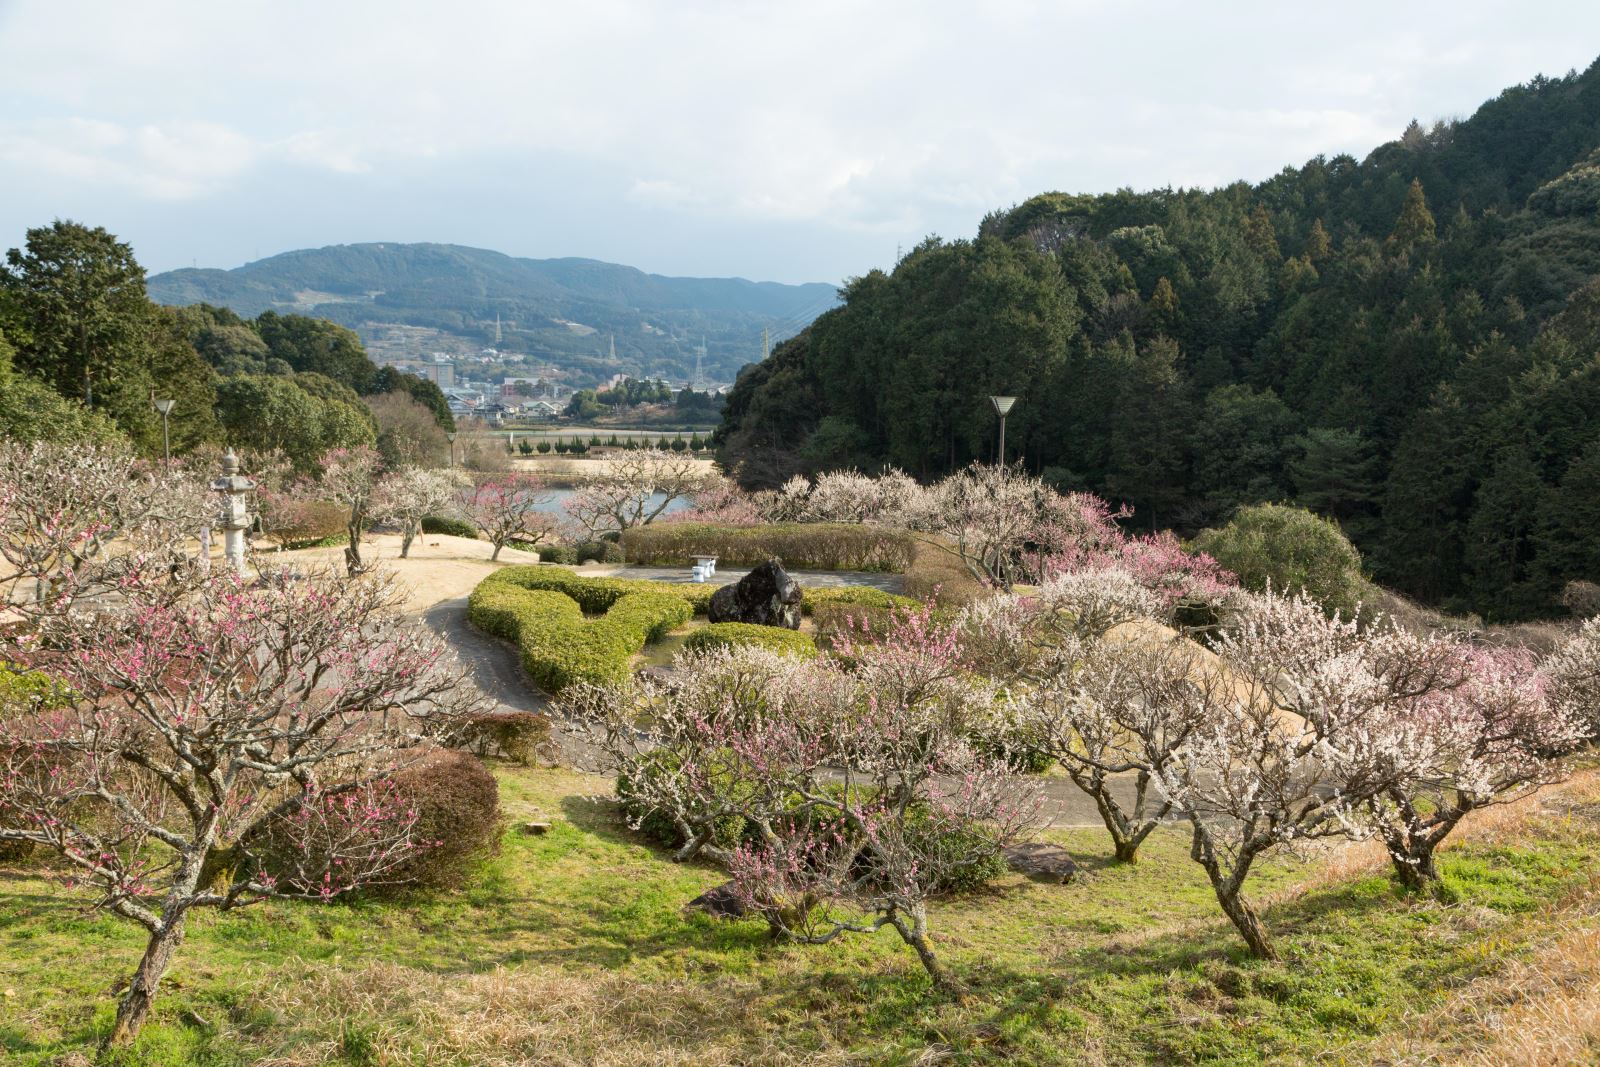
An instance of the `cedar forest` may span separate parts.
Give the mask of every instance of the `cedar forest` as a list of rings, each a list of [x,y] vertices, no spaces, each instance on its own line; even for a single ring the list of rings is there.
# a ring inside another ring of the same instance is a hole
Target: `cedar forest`
[[[1584,72],[1510,88],[1466,120],[1411,127],[1364,159],[1319,157],[1255,185],[1083,195],[1046,193],[984,218],[975,240],[926,239],[887,273],[876,270],[846,283],[843,303],[739,377],[717,439],[723,461],[750,488],[837,467],[897,467],[924,479],[994,456],[995,432],[988,394],[1018,395],[1007,429],[1009,456],[1063,489],[1086,489],[1129,506],[1132,526],[1191,534],[1223,522],[1238,505],[1292,501],[1341,523],[1378,581],[1429,603],[1499,621],[1555,614],[1562,585],[1600,570],[1600,64]]]

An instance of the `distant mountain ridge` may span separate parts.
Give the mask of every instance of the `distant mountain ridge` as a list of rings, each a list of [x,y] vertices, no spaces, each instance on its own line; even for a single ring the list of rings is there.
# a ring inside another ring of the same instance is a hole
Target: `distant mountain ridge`
[[[419,327],[442,334],[442,348],[453,338],[464,348],[494,343],[498,317],[501,348],[599,377],[620,372],[686,377],[692,373],[703,337],[705,375],[729,380],[740,365],[760,358],[763,329],[775,341],[792,335],[837,302],[837,288],[825,283],[790,284],[731,278],[684,278],[649,274],[632,267],[582,258],[530,259],[460,245],[386,242],[332,246],[287,252],[231,269],[182,269],[151,276],[146,284],[152,299],[172,306],[208,302],[252,317],[268,309],[315,315],[358,329],[382,357],[382,326]],[[615,339],[617,360],[610,360],[611,339]]]

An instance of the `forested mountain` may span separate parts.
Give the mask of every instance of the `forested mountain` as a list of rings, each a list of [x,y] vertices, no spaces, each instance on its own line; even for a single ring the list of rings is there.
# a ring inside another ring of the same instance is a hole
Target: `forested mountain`
[[[269,311],[247,321],[228,309],[203,304],[176,308],[157,306],[146,296],[145,275],[130,246],[102,228],[61,220],[28,231],[25,247],[9,249],[0,268],[0,438],[123,441],[145,455],[183,454],[212,444],[281,452],[300,469],[308,469],[329,449],[374,444],[387,456],[443,439],[455,426],[441,390],[432,382],[372,362],[354,332],[326,320]],[[166,426],[152,403],[158,398],[172,401]]]
[[[779,338],[791,335],[837,301],[835,286],[821,284],[791,285],[735,279],[671,278],[588,259],[529,260],[457,245],[380,243],[337,246],[285,253],[229,270],[187,269],[155,275],[147,282],[151,298],[166,304],[210,303],[251,317],[268,310],[294,310],[367,332],[378,323],[432,328],[476,346],[494,344],[498,315],[503,350],[525,354],[601,378],[618,372],[688,377],[694,370],[697,348],[705,338],[705,373],[726,378],[759,353],[764,328]],[[618,363],[607,362],[613,335]]]
[[[1343,523],[1380,581],[1433,603],[1507,620],[1553,611],[1565,581],[1600,576],[1600,68],[1510,88],[1463,121],[1411,127],[1364,159],[1319,157],[1254,186],[1080,195],[1049,192],[983,219],[975,240],[926,240],[888,273],[875,271],[846,284],[844,303],[739,377],[718,436],[724,460],[750,485],[829,467],[894,465],[928,477],[994,454],[995,417],[985,397],[996,392],[1021,397],[1008,420],[1009,452],[1063,487],[1089,489],[1130,505],[1134,524],[1193,532],[1250,502],[1295,500]]]

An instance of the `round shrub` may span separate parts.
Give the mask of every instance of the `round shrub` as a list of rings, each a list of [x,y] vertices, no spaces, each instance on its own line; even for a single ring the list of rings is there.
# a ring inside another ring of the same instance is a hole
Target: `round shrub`
[[[571,566],[577,565],[579,561],[577,549],[569,545],[543,545],[538,548],[541,562]]]
[[[618,544],[602,540],[583,543],[576,547],[576,559],[579,564],[592,561],[596,561],[609,564],[619,564],[625,562],[623,552]]]
[[[680,849],[687,841],[676,822],[666,814],[636,798],[635,778],[626,773],[617,776],[615,791],[625,817],[645,837],[669,849]],[[742,816],[734,815],[718,820],[710,842],[719,847],[732,850],[746,837],[745,821]],[[675,774],[681,765],[676,754],[658,749],[653,752],[651,761],[637,768],[635,774],[642,779]],[[739,787],[739,783],[730,774],[720,774],[712,780],[731,796]]]
[[[497,849],[503,826],[496,779],[477,757],[465,752],[445,750],[431,755],[423,761],[400,771],[394,778],[398,792],[414,805],[418,814],[412,837],[420,846],[402,864],[396,875],[412,887],[453,888],[464,885],[476,862]]]
[[[71,692],[46,675],[0,661],[0,720],[12,715],[27,714],[61,706],[68,698]],[[0,863],[18,862],[26,858],[36,850],[34,843],[26,841],[0,841]],[[0,824],[5,824],[10,813],[6,805],[0,802]]]
[[[416,813],[410,836],[414,848],[372,890],[410,888],[456,888],[466,882],[477,860],[497,849],[502,827],[496,779],[473,754],[455,750],[440,750],[397,772],[389,781],[394,789],[385,802]],[[266,823],[244,846],[212,852],[201,875],[204,884],[236,876],[241,850],[246,847],[263,869],[283,883],[315,891],[316,875],[335,853],[335,840],[325,839],[326,827],[314,832],[292,829],[292,812]],[[338,844],[348,848],[349,842],[341,838]]]
[[[426,534],[436,534],[461,537],[478,540],[479,532],[473,524],[464,520],[447,516],[436,516],[430,515],[423,518],[421,525],[422,532]]]
[[[1281,505],[1258,505],[1239,509],[1225,527],[1203,531],[1195,540],[1195,548],[1214,557],[1221,566],[1235,573],[1246,588],[1262,592],[1269,584],[1276,590],[1291,593],[1303,591],[1331,610],[1337,610],[1347,616],[1355,612],[1365,595],[1367,583],[1362,573],[1360,554],[1336,524],[1303,508]]]

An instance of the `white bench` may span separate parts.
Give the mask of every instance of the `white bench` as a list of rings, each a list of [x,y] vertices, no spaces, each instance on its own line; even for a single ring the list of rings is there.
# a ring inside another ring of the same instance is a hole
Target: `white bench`
[[[693,556],[694,564],[692,570],[692,581],[699,583],[703,583],[709,580],[715,573],[715,568],[717,560],[717,556]]]

